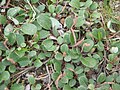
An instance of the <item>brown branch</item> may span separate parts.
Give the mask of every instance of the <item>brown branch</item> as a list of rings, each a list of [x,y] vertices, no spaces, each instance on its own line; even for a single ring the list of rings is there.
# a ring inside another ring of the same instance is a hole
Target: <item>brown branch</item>
[[[60,90],[58,87],[58,83],[61,78],[65,75],[65,73],[63,74],[61,73],[56,80],[55,83],[57,89]]]
[[[83,38],[76,43],[75,44],[73,47],[77,47],[78,45],[82,44],[82,43],[84,40],[84,38]]]

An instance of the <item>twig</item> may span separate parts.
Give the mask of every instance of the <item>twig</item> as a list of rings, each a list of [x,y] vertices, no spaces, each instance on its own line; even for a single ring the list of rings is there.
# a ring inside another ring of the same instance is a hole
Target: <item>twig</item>
[[[56,80],[55,83],[57,89],[60,90],[58,87],[58,82],[65,74],[64,72],[63,74],[61,73]]]
[[[77,47],[78,45],[82,44],[82,43],[84,40],[84,38],[83,38],[77,42],[73,47]]]
[[[5,41],[3,43],[5,47],[9,50],[9,49],[6,43],[7,43],[8,39],[5,39]]]
[[[49,81],[48,81],[50,84],[51,80],[50,73],[47,65],[46,64],[46,68],[48,75]]]
[[[74,21],[74,22],[72,26],[71,25],[71,29],[70,29],[73,35],[74,40],[75,44],[77,40],[76,39],[75,33],[73,27],[76,23],[77,19],[76,15]]]
[[[67,1],[62,9],[63,10],[59,13],[62,13],[65,9],[67,5]]]
[[[24,74],[28,72],[30,70],[36,67],[32,66],[30,67],[29,67],[15,74],[10,77],[13,78],[18,76],[19,77]]]
[[[0,8],[4,8],[5,9],[10,7],[8,7],[9,5],[11,0],[8,0],[6,5],[2,7],[0,5]]]

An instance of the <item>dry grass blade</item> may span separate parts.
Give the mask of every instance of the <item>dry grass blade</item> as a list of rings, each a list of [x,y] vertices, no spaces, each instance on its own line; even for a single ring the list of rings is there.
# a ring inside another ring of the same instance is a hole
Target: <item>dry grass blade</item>
[[[73,47],[77,47],[78,45],[83,44],[81,43],[85,40],[84,39],[83,37],[81,40],[76,43]]]

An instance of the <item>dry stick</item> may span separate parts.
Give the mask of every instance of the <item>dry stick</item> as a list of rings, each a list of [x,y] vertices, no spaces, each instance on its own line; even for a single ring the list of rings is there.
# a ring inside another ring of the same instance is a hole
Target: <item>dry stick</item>
[[[108,38],[110,39],[114,37],[115,36],[120,33],[120,31],[117,32]]]
[[[8,0],[6,6],[0,7],[5,9],[8,8],[9,5],[11,0]]]
[[[67,1],[62,9],[63,10],[59,13],[62,13],[65,9],[67,5]]]
[[[58,82],[65,74],[66,73],[63,74],[61,73],[56,80],[55,83],[57,89],[60,90],[58,87]]]
[[[6,39],[3,43],[5,47],[9,50],[9,49],[6,43],[7,43],[8,39]]]
[[[72,26],[71,25],[71,29],[70,29],[73,35],[73,37],[76,44],[76,38],[75,33],[73,29],[73,27],[76,23],[77,19],[76,15],[74,21],[74,22]]]
[[[25,69],[24,70],[19,72],[14,75],[11,76],[11,78],[13,78],[17,76],[19,76],[17,78],[26,73],[30,70],[34,68],[34,66],[30,66],[32,67],[29,67]]]
[[[84,38],[83,38],[77,42],[73,47],[75,47],[81,44],[82,44],[82,43],[84,40]]]
[[[47,65],[46,64],[46,68],[49,78],[48,76],[49,80],[49,84],[51,82],[50,73]]]

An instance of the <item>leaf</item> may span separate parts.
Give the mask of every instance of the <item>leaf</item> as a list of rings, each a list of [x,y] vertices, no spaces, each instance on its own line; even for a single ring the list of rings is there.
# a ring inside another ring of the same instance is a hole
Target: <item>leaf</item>
[[[77,83],[75,79],[71,79],[69,82],[69,86],[72,87]]]
[[[55,9],[55,6],[51,4],[51,5],[48,6],[48,9],[50,13],[54,13]]]
[[[14,85],[13,83],[10,89],[11,90],[24,90],[24,87],[21,83],[17,84],[15,83]]]
[[[57,60],[54,60],[53,65],[54,63],[54,67],[57,73],[58,72],[60,74],[62,66],[61,68],[61,62]]]
[[[73,23],[73,20],[70,16],[66,18],[65,21],[66,26],[70,29],[72,27]]]
[[[105,81],[106,77],[105,73],[100,73],[100,74],[97,79],[97,82],[101,83]]]
[[[1,41],[0,44],[0,50],[4,50],[3,51],[7,50],[3,43]]]
[[[33,35],[37,32],[37,28],[34,24],[26,23],[28,24],[23,24],[21,27],[21,31],[25,34],[29,35]]]
[[[56,10],[55,9],[56,13],[60,13],[62,10],[62,6],[61,5],[57,5]]]
[[[9,71],[12,73],[13,73],[17,70],[16,69],[15,65],[10,65],[9,67]]]
[[[78,90],[86,90],[88,89],[84,86],[82,84],[79,88],[78,86]]]
[[[59,74],[58,72],[57,72],[53,72],[52,74],[52,78],[55,82],[57,78],[58,78]]]
[[[74,26],[78,27],[82,26],[85,22],[85,19],[82,17],[78,17],[76,23],[76,25]]]
[[[44,64],[39,60],[35,60],[34,62],[34,66],[38,68],[42,66]]]
[[[83,72],[83,68],[79,66],[80,67],[76,67],[75,72],[77,74],[81,74]]]
[[[119,90],[120,86],[119,84],[112,84],[112,90]]]
[[[93,68],[94,67],[98,64],[97,63],[95,59],[91,57],[87,57],[83,58],[82,56],[81,60],[82,64],[86,66],[87,67]]]
[[[32,3],[36,3],[40,1],[38,0],[31,0]]]
[[[45,8],[45,7],[44,3],[43,5],[40,5],[36,8],[41,12],[43,12]]]
[[[13,7],[15,8],[10,8],[7,12],[7,16],[13,17],[20,11],[20,7]]]
[[[80,4],[79,0],[71,0],[70,4],[69,2],[70,6],[71,6],[78,9],[80,8]]]
[[[8,42],[11,44],[9,45],[13,45],[15,43],[16,39],[16,35],[14,33],[10,33],[7,37],[8,37]]]
[[[42,43],[42,44],[45,48],[49,48],[52,47],[53,43],[54,42],[50,39],[45,39]]]
[[[118,47],[112,47],[110,50],[111,53],[117,53],[118,51]]]
[[[90,6],[91,11],[92,10],[96,10],[98,6],[97,2],[93,2]]]
[[[37,52],[35,51],[30,51],[28,54],[29,57],[33,57],[36,56]]]
[[[97,28],[93,29],[92,33],[94,38],[100,41],[101,40],[106,36],[105,30],[103,28],[95,29]]]
[[[55,56],[55,59],[58,60],[62,60],[63,59],[63,55],[62,54],[58,52]]]
[[[63,84],[68,83],[69,80],[68,77],[65,76],[61,78],[60,82],[65,83]]]
[[[87,80],[86,76],[80,76],[78,79],[78,80],[80,84],[80,85],[87,86],[88,82],[88,78]]]
[[[30,84],[34,84],[35,82],[35,80],[34,75],[33,77],[32,75],[28,77],[28,81]]]
[[[59,29],[63,28],[62,27],[62,25],[57,19],[50,17],[50,19],[52,23],[52,28]]]
[[[113,29],[111,19],[109,22],[108,20],[107,26],[110,31],[110,32],[114,33],[117,32]]]
[[[103,51],[104,49],[104,45],[100,40],[97,44],[97,48],[99,51]]]
[[[120,77],[119,75],[116,79],[116,82],[119,83],[120,83]]]
[[[7,36],[13,31],[13,26],[10,24],[9,24],[5,27],[4,31],[4,35]]]
[[[6,17],[0,14],[0,24],[5,24],[6,22]]]
[[[27,57],[23,56],[25,57],[21,57],[18,61],[18,63],[21,64],[19,65],[23,67],[28,65],[30,62],[30,61]]]
[[[94,46],[94,42],[90,39],[87,39],[83,41],[83,47],[82,45],[83,48],[84,53],[85,52],[89,52],[93,47]]]
[[[91,14],[91,18],[92,17],[95,19],[100,18],[101,15],[102,14],[96,11],[95,11]]]
[[[91,0],[87,0],[85,3],[85,7],[90,7],[90,5],[91,5],[93,1]]]
[[[10,79],[10,73],[7,71],[3,71],[1,75],[2,76],[2,80],[6,80]]]
[[[60,50],[63,54],[64,52],[67,53],[69,49],[67,44],[62,44],[60,48]]]
[[[48,16],[44,14],[40,14],[38,18],[37,17],[37,22],[44,28],[48,30],[50,30],[52,25],[52,23],[49,17],[50,16]]]
[[[74,90],[68,85],[64,85],[63,90]]]
[[[50,35],[49,31],[41,30],[40,33],[40,39],[42,39],[46,38]]]
[[[4,64],[0,62],[0,74],[5,70],[6,66],[4,65],[2,65]]]
[[[73,77],[73,72],[67,69],[66,68],[65,73],[67,75],[64,75],[68,77],[68,79],[72,79]]]
[[[64,60],[67,62],[70,62],[71,61],[71,57],[72,56],[69,55],[65,56]]]
[[[25,39],[23,35],[21,34],[16,34],[16,39],[17,43],[19,46],[26,41],[25,40]]]

